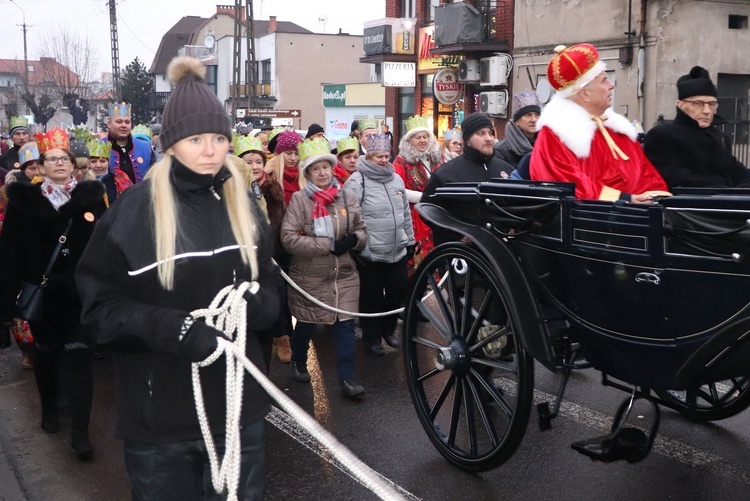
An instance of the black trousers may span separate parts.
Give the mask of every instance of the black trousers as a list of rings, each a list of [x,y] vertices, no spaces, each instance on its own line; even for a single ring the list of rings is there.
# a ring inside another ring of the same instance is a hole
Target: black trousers
[[[204,441],[199,439],[190,441],[162,444],[147,444],[125,440],[124,446],[125,463],[133,501],[216,501],[226,499],[226,489],[223,495],[217,494],[213,487],[208,455]],[[262,501],[264,496],[265,456],[265,420],[261,419],[241,429],[240,435],[241,443],[241,467],[238,494],[239,501]],[[223,435],[214,437],[219,459],[222,460],[225,451]]]
[[[47,350],[38,345],[36,351],[36,358],[34,368],[35,378],[41,401],[43,413],[56,414],[58,402],[59,371],[61,360],[64,364],[66,383],[65,387],[68,395],[72,430],[88,431],[93,395],[92,351],[83,344],[74,344],[59,347],[52,350]]]
[[[365,267],[360,270],[360,313],[370,313],[388,311],[399,308],[403,304],[408,285],[408,260],[404,258],[394,263],[385,263],[375,262]],[[393,333],[398,318],[396,314],[385,317],[360,317],[360,324],[363,334],[363,343],[366,348],[381,344],[381,339],[385,336]]]

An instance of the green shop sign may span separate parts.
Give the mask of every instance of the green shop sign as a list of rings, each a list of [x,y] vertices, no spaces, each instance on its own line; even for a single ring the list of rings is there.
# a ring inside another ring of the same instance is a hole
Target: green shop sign
[[[346,106],[346,85],[325,85],[323,88],[323,105],[327,107],[342,107]]]

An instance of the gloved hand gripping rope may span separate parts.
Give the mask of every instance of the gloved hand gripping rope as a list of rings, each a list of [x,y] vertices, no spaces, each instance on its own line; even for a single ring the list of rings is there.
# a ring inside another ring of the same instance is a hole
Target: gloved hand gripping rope
[[[259,287],[257,282],[243,282],[235,286],[227,286],[218,293],[208,308],[192,311],[192,317],[205,319],[206,324],[222,331],[228,339],[219,338],[216,351],[203,361],[192,364],[192,380],[198,418],[209,456],[213,486],[218,494],[228,489],[228,501],[236,501],[240,474],[240,419],[242,402],[244,371],[248,371],[276,403],[327,449],[367,488],[384,500],[398,500],[403,498],[375,472],[362,462],[301,408],[275,386],[245,355],[247,324],[247,303],[243,295],[257,293]],[[222,353],[226,354],[226,399],[227,405],[225,435],[225,455],[220,464],[206,414],[200,379],[199,368],[210,365],[220,357]]]

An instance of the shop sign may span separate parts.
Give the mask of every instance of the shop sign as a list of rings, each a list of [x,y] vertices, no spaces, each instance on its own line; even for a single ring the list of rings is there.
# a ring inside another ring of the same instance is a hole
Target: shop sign
[[[391,48],[392,30],[390,25],[381,25],[379,26],[368,27],[364,29],[363,34],[364,51],[366,56],[385,54],[391,54]]]
[[[388,87],[415,87],[416,83],[416,63],[392,62],[382,62],[383,86]]]
[[[342,107],[346,106],[346,85],[325,85],[323,88],[323,105],[326,107]]]
[[[437,72],[433,81],[433,93],[436,99],[441,103],[447,105],[452,105],[456,103],[460,100],[463,93],[463,86],[459,81],[458,71],[454,68],[444,68]]]
[[[442,64],[442,56],[436,56],[430,53],[431,49],[435,48],[434,37],[434,26],[430,26],[419,29],[419,42],[418,65],[417,67],[418,71],[428,70],[432,70],[440,68]]]

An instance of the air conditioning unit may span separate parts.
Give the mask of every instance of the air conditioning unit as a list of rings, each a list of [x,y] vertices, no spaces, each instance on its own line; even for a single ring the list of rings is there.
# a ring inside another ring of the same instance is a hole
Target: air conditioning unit
[[[480,62],[476,60],[465,60],[460,62],[458,70],[460,82],[480,82]]]
[[[484,92],[480,93],[480,111],[493,116],[498,116],[505,117],[508,103],[508,93],[504,89],[503,91],[493,92]]]
[[[512,67],[512,58],[506,54],[498,54],[493,56],[480,59],[480,84],[484,86],[492,86],[507,85],[507,79]]]

